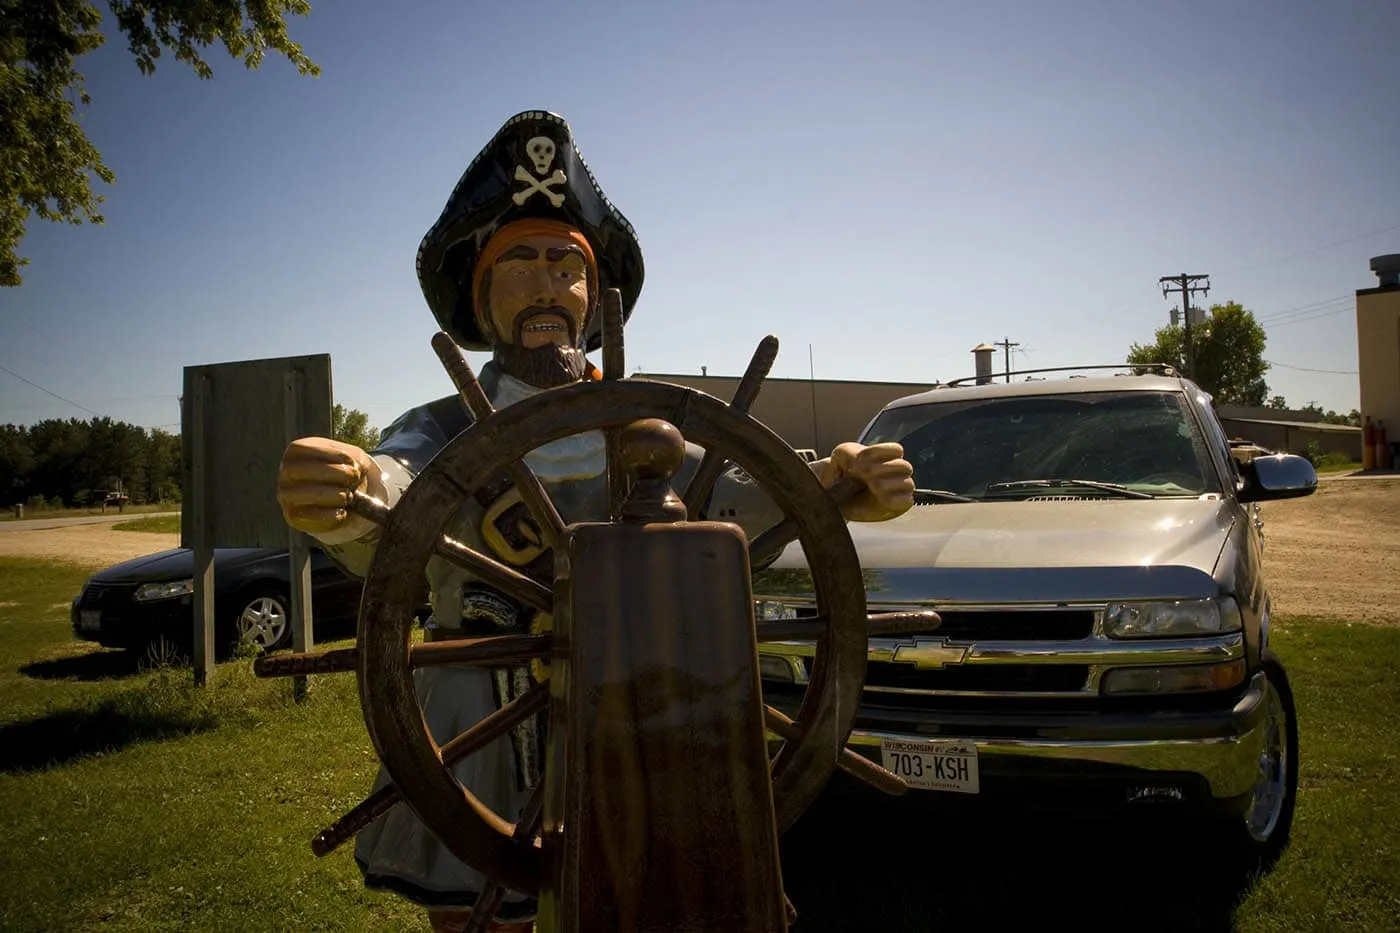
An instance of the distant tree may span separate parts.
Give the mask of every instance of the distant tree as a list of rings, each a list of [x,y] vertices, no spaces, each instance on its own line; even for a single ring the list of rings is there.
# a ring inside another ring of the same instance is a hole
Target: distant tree
[[[1267,403],[1267,407],[1278,410],[1288,410],[1288,405],[1284,396],[1276,395],[1270,398]]]
[[[378,443],[381,431],[368,423],[368,416],[365,412],[355,409],[347,409],[339,404],[334,404],[332,412],[332,439],[357,446],[365,450],[373,449]]]
[[[10,425],[0,426],[0,505],[22,502],[85,505],[98,500],[98,492],[122,489],[134,503],[180,500],[181,448],[179,436],[97,416],[89,421],[49,419],[28,427]]]
[[[92,175],[109,184],[116,179],[75,119],[76,106],[90,104],[82,74],[73,66],[76,58],[103,45],[102,14],[89,0],[0,0],[0,285],[14,287],[23,283],[19,270],[29,262],[17,254],[31,213],[50,221],[103,223],[98,207],[105,199],[91,190]],[[288,36],[285,15],[307,16],[311,10],[309,0],[107,0],[117,29],[125,35],[139,70],[151,75],[163,48],[172,51],[176,60],[189,64],[200,78],[207,79],[214,73],[199,51],[218,41],[249,69],[258,69],[268,49],[284,54],[302,74],[319,75],[319,69]]]
[[[1194,381],[1212,395],[1217,404],[1263,405],[1269,393],[1264,377],[1269,365],[1263,358],[1266,336],[1250,311],[1232,301],[1222,305],[1213,305],[1203,324],[1193,327]],[[1185,371],[1184,332],[1181,326],[1169,326],[1157,330],[1153,344],[1131,346],[1126,362],[1130,364],[1167,363]]]
[[[1301,410],[1319,415],[1322,422],[1326,423],[1343,425],[1360,426],[1360,412],[1354,409],[1348,413],[1344,414],[1331,410],[1325,410],[1313,400]]]
[[[0,505],[23,501],[27,496],[25,490],[28,478],[34,469],[35,459],[27,429],[11,424],[0,426]]]

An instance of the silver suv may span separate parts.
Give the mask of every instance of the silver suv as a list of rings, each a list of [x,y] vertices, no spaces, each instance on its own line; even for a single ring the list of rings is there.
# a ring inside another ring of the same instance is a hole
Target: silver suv
[[[1257,868],[1271,863],[1287,842],[1295,801],[1298,751],[1293,699],[1284,667],[1269,648],[1270,599],[1262,574],[1257,501],[1310,494],[1318,481],[1308,460],[1289,454],[1236,458],[1204,391],[1167,370],[1168,375],[1098,375],[936,389],[887,404],[862,433],[861,443],[900,441],[916,475],[916,507],[893,522],[850,525],[864,571],[870,612],[933,607],[943,624],[927,634],[871,638],[863,703],[850,745],[905,778],[916,793],[1045,799],[1074,806],[1164,804],[1209,816],[1227,843]],[[815,607],[800,545],[793,544],[753,581],[760,619],[811,615]],[[795,714],[814,650],[810,641],[760,644],[765,695],[771,704]]]

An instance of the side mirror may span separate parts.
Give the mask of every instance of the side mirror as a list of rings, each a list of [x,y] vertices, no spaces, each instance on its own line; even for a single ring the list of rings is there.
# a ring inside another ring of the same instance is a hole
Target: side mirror
[[[1240,472],[1246,482],[1238,497],[1241,502],[1253,502],[1291,498],[1309,495],[1316,490],[1318,479],[1315,469],[1308,459],[1294,454],[1275,454],[1264,456],[1257,456],[1240,465]]]

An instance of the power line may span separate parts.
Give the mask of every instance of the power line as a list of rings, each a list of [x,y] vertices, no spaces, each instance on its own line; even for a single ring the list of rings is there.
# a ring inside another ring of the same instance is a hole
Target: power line
[[[1282,311],[1265,314],[1258,318],[1260,323],[1266,323],[1308,313],[1341,303],[1350,304],[1354,299],[1352,293],[1318,301]]]
[[[1340,308],[1331,311],[1327,311],[1309,316],[1299,317],[1293,319],[1270,323],[1264,326],[1273,329],[1300,323],[1304,323],[1322,319],[1351,311],[1352,310],[1349,306]]]
[[[1271,361],[1266,361],[1270,367],[1274,367],[1305,372],[1327,374],[1350,375],[1359,375],[1358,371],[1348,371],[1321,369],[1297,366]]]
[[[56,393],[14,372],[3,366],[0,366],[0,370],[56,398],[97,417],[105,417],[100,413],[95,411]]]
[[[1260,262],[1231,268],[1215,274],[1226,274],[1253,269],[1301,257],[1357,241],[1365,238],[1400,229],[1400,223],[1354,236],[1348,238],[1273,259]]]

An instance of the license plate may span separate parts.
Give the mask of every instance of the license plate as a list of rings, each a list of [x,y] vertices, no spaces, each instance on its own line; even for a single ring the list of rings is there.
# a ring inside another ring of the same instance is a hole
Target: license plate
[[[101,627],[101,613],[97,610],[80,610],[79,615],[79,628],[84,631],[100,631]]]
[[[980,793],[979,761],[976,744],[963,740],[940,740],[908,741],[885,739],[881,742],[882,765],[888,770],[903,778],[910,787],[968,794]]]

